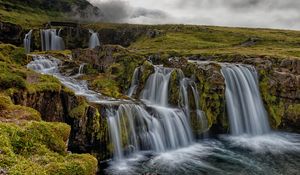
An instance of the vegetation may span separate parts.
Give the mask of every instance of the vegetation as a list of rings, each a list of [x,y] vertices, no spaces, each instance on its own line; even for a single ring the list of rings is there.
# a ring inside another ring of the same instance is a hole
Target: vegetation
[[[0,136],[1,140],[0,147],[1,152],[0,156],[1,160],[0,164],[0,168],[10,174],[67,174],[71,175],[76,174],[84,174],[91,175],[96,173],[97,167],[97,160],[90,155],[84,154],[80,155],[76,154],[68,154],[66,151],[66,143],[68,139],[70,128],[68,125],[61,123],[35,122],[26,122],[25,124],[19,125],[12,123],[0,123]]]
[[[67,140],[69,139],[70,127],[66,124],[45,122],[41,121],[41,114],[33,108],[13,104],[10,96],[21,91],[25,94],[49,91],[56,92],[63,90],[69,93],[69,90],[63,87],[55,77],[48,75],[42,75],[26,69],[25,65],[29,62],[31,58],[26,56],[23,49],[9,44],[0,44],[0,141],[0,170],[9,174],[69,174],[91,175],[96,173],[98,164],[96,158],[87,154],[71,154],[67,152]],[[75,118],[80,112],[80,106],[72,110]]]

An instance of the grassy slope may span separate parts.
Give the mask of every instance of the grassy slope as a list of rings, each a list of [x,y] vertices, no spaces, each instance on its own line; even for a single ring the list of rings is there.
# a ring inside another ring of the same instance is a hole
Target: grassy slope
[[[143,52],[171,52],[179,53],[182,55],[237,55],[260,56],[271,56],[280,58],[289,57],[300,57],[300,32],[297,31],[262,29],[237,28],[197,26],[159,26],[157,27],[167,34],[154,38],[142,37],[129,48]],[[252,46],[242,46],[242,44],[251,38],[254,38],[258,41]]]
[[[70,16],[69,14],[75,6],[80,8],[78,9],[83,9],[90,5],[89,1],[83,0],[50,0],[52,1],[44,0],[0,0],[0,21],[10,22],[16,24],[20,24],[24,28],[34,28],[39,27],[43,24],[51,20],[58,20],[56,21],[62,20],[62,21],[66,20],[70,20]]]
[[[152,53],[167,53],[185,55],[227,55],[270,56],[282,58],[289,57],[300,57],[300,31],[279,30],[265,29],[241,28],[202,26],[180,25],[158,25],[154,26],[121,24],[89,24],[84,27],[95,29],[94,30],[106,28],[107,29],[111,28],[115,29],[130,28],[134,30],[139,28],[156,29],[164,34],[154,38],[150,38],[146,36],[140,38],[129,47],[133,51],[147,54]],[[60,0],[61,3],[52,2],[43,0],[34,0],[36,5],[27,5],[33,1],[23,0],[0,0],[0,20],[19,24],[26,28],[34,28],[39,27],[44,23],[50,20],[70,20],[67,14],[73,4],[75,4],[83,8],[88,4],[85,0],[76,1],[74,0]],[[254,46],[244,47],[240,44],[251,38],[256,38],[257,41]]]

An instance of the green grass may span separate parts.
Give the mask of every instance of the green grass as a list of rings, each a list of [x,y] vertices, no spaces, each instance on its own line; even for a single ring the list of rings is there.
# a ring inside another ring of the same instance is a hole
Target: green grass
[[[261,29],[236,28],[218,27],[194,26],[179,26],[176,32],[170,25],[168,29],[166,26],[157,26],[158,29],[165,30],[165,34],[155,38],[144,37],[140,38],[128,48],[147,54],[148,53],[178,53],[185,56],[194,55],[228,55],[232,54],[254,56],[272,56],[280,58],[291,57],[300,57],[300,31]],[[252,46],[242,46],[242,44],[251,38],[257,38],[257,42]]]

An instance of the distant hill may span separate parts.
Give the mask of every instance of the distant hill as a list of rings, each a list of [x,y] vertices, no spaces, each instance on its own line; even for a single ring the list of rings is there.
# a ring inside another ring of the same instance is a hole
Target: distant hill
[[[0,21],[13,23],[22,25],[22,27],[32,27],[46,22],[50,20],[60,20],[77,21],[81,20],[88,21],[100,21],[103,16],[102,11],[85,0],[0,0]]]

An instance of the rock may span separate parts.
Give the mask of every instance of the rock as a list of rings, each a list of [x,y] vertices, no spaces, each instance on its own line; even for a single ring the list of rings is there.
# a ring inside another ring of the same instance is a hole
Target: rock
[[[7,22],[1,22],[0,20],[0,42],[6,43],[10,43],[16,45],[21,45],[19,44],[23,43],[22,36],[22,27],[19,25],[14,24]]]

